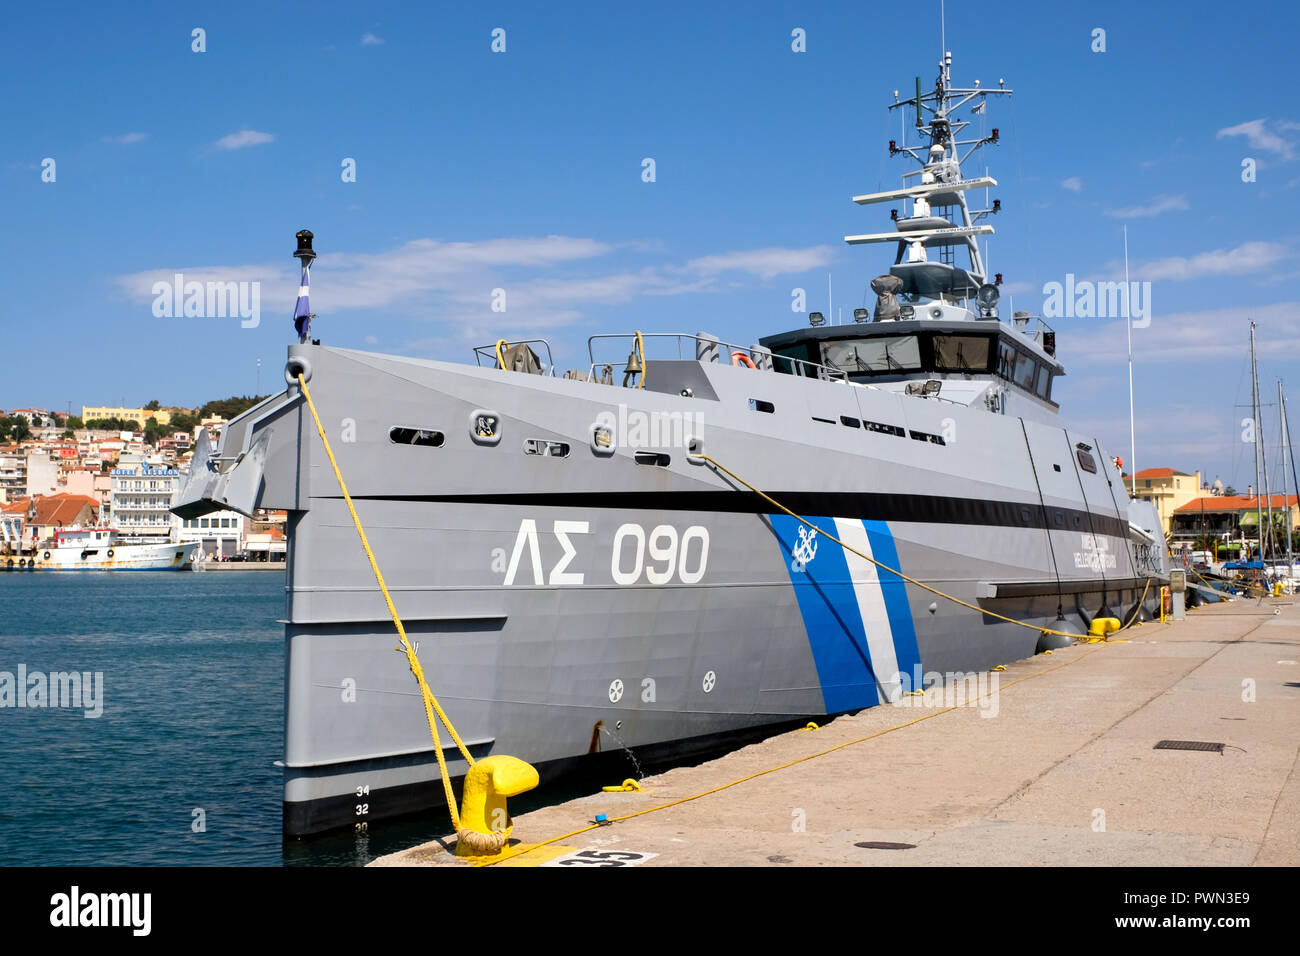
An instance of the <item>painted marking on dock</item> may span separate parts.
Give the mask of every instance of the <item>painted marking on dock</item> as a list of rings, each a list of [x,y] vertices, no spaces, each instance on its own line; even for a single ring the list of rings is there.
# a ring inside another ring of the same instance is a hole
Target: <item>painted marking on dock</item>
[[[500,861],[493,865],[501,867],[535,867],[545,865],[550,861],[574,852],[576,848],[572,846],[551,845],[543,846],[521,843],[504,850],[500,855]],[[477,862],[491,858],[481,857],[472,859]]]
[[[656,853],[648,853],[626,850],[603,850],[597,847],[590,847],[585,849],[552,859],[542,864],[542,866],[591,867],[618,867],[639,865],[660,855]]]

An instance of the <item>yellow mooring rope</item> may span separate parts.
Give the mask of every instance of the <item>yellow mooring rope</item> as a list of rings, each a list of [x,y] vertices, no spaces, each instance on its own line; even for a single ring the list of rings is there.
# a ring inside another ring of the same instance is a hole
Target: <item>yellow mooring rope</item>
[[[353,520],[376,580],[387,604],[411,670],[420,688],[444,788],[451,820],[460,840],[473,840],[475,836],[462,828],[456,801],[441,744],[435,713],[447,729],[468,765],[472,768],[476,763],[428,685],[418,658],[408,639],[369,543],[335,458],[303,375],[299,373],[297,377],[334,472],[337,481]]]
[[[692,454],[691,457],[704,461],[744,486],[778,509],[794,518],[818,534],[823,535],[846,550],[915,586],[967,608],[1003,621],[1044,633],[1077,639],[1081,636],[1070,632],[1046,628],[1020,621],[972,604],[913,578],[896,569],[892,568],[861,552],[792,511],[709,456],[702,454]],[[1128,621],[1122,625],[1121,629],[1130,626],[1137,617],[1150,586],[1149,577],[1143,594]]]

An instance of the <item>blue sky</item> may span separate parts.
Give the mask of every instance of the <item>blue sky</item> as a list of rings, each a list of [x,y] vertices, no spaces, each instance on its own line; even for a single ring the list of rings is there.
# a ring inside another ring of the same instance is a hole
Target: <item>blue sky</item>
[[[586,365],[586,336],[605,331],[708,331],[741,343],[806,322],[790,310],[792,288],[806,288],[809,308],[825,310],[828,273],[843,310],[870,303],[866,286],[893,258],[885,247],[845,247],[843,235],[887,229],[887,209],[852,205],[850,195],[896,186],[911,161],[888,158],[885,144],[900,128],[885,106],[918,75],[931,87],[939,58],[938,4],[821,4],[483,5],[468,9],[325,3],[78,5],[12,8],[0,39],[0,93],[8,107],[0,160],[0,254],[6,290],[0,302],[0,407],[187,404],[244,392],[275,387],[292,332],[294,231],[311,227],[321,256],[313,272],[314,334],[328,344],[456,360],[500,336],[547,335],[562,367]],[[1044,282],[1117,276],[1127,223],[1132,279],[1152,282],[1152,325],[1136,331],[1139,465],[1204,470],[1244,489],[1254,473],[1239,423],[1248,410],[1247,319],[1259,322],[1261,384],[1269,401],[1286,375],[1300,408],[1300,269],[1300,121],[1291,70],[1300,15],[1291,4],[1104,3],[1077,10],[1053,3],[949,3],[946,21],[956,84],[1006,82],[1015,96],[991,101],[985,118],[1003,137],[967,174],[992,172],[1003,207],[989,251],[1019,309],[1042,310]],[[1065,422],[1129,458],[1124,322],[1059,318],[1058,352],[1069,373],[1055,388]],[[245,329],[238,318],[155,318],[151,283],[170,274],[261,282],[261,324]],[[492,289],[507,289],[507,313],[490,311]],[[807,31],[807,53],[791,52],[792,29]],[[492,29],[506,30],[506,52],[491,52]],[[206,53],[191,51],[193,28],[205,29]],[[356,182],[341,181],[343,159],[356,160]],[[1256,160],[1256,182],[1241,181],[1244,158]],[[643,158],[655,159],[656,182],[642,182]],[[1092,52],[1094,28],[1105,29],[1106,52]],[[44,159],[55,160],[55,182],[42,182]]]

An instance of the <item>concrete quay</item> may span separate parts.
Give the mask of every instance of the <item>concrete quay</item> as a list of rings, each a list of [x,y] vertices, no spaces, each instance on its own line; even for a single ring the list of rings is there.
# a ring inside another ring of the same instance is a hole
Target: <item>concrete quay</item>
[[[576,852],[590,851],[586,861],[657,866],[965,866],[1300,866],[1300,606],[1285,598],[1198,607],[1182,623],[1137,625],[1100,644],[1080,644],[1014,663],[964,685],[838,718],[815,730],[790,731],[702,764],[644,778],[641,792],[601,792],[523,814],[514,821],[514,844],[497,866],[552,865]],[[371,866],[467,865],[450,854],[454,836],[379,858]],[[1211,750],[1154,749],[1165,740],[1223,744]],[[601,812],[611,819],[651,811],[582,832]]]

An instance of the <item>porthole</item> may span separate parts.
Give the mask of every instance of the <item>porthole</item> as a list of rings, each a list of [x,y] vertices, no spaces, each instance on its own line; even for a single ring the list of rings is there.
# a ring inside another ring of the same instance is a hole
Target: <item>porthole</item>
[[[525,454],[546,457],[553,457],[564,458],[569,456],[570,448],[568,443],[543,439],[529,439],[524,442],[523,450]]]
[[[395,444],[412,445],[418,445],[430,447],[442,447],[445,437],[442,432],[431,429],[424,429],[401,426],[390,427],[389,435],[390,441]]]

